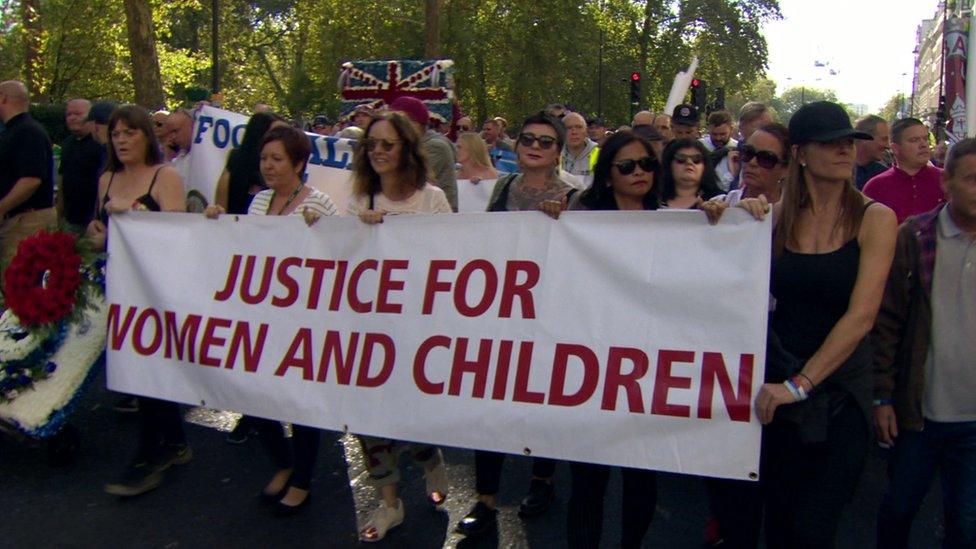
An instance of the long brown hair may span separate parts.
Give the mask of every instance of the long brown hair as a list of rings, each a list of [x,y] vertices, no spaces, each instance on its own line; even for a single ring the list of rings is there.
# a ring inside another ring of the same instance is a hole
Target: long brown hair
[[[401,184],[411,186],[419,190],[424,188],[428,179],[428,163],[420,145],[420,136],[410,120],[401,112],[385,112],[375,116],[367,127],[364,138],[360,140],[354,159],[353,182],[353,194],[359,196],[368,196],[381,192],[380,175],[372,168],[364,143],[373,125],[384,120],[391,124],[398,136],[401,146],[400,160],[397,164],[398,179]]]
[[[134,104],[126,104],[118,107],[111,113],[108,122],[108,161],[106,171],[119,172],[123,170],[124,166],[118,158],[110,135],[119,122],[123,122],[127,127],[141,131],[146,139],[145,165],[152,166],[162,163],[163,159],[159,143],[153,129],[151,117],[146,109]]]
[[[811,206],[811,200],[805,177],[805,169],[799,160],[799,152],[813,143],[806,143],[798,147],[792,158],[782,192],[782,204],[779,217],[774,228],[773,245],[773,256],[780,256],[785,248],[799,248],[798,229],[798,220],[801,212]],[[853,172],[845,182],[842,192],[840,214],[832,230],[842,230],[845,242],[857,235],[865,211],[863,195],[854,187]]]

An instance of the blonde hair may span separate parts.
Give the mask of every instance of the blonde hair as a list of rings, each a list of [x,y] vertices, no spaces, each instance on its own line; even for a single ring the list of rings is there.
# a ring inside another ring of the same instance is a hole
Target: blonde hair
[[[486,144],[479,134],[472,132],[463,132],[458,137],[458,143],[464,145],[467,149],[470,160],[478,167],[488,169],[493,167],[490,158]]]

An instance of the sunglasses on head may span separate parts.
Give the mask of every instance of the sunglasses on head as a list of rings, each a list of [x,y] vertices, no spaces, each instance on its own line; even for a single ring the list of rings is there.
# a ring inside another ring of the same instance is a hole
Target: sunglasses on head
[[[525,147],[531,147],[533,143],[538,142],[541,149],[550,149],[557,143],[557,139],[553,137],[544,135],[540,136],[530,133],[523,133],[519,135],[519,144]]]
[[[371,152],[375,150],[378,146],[385,152],[390,152],[396,144],[402,142],[398,140],[393,140],[369,138],[366,138],[361,141],[366,151]]]
[[[686,154],[678,152],[674,157],[674,161],[683,164],[687,163],[696,164],[702,164],[704,161],[704,157],[700,153],[690,154]]]
[[[471,127],[470,126],[460,125],[458,126],[458,130],[462,132],[466,132],[471,131]]]
[[[654,172],[658,167],[658,163],[656,159],[650,156],[646,156],[636,160],[630,159],[621,161],[613,164],[621,175],[628,175],[634,172],[637,166],[640,166],[641,170],[645,172]]]
[[[740,148],[740,159],[743,164],[749,163],[754,157],[759,166],[765,169],[772,169],[781,163],[780,158],[772,152],[756,149],[750,145],[745,145]]]

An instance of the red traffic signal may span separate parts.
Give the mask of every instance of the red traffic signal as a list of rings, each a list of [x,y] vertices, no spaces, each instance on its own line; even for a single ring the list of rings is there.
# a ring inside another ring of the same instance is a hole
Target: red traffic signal
[[[636,72],[632,72],[630,76],[630,80],[633,82],[639,82],[641,79],[641,74],[642,73],[634,71]]]
[[[699,88],[701,85],[702,81],[696,78],[691,81],[691,87],[694,88]]]

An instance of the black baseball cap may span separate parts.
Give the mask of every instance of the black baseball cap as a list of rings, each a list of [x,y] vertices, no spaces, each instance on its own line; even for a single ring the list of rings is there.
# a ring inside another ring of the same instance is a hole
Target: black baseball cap
[[[867,133],[854,130],[847,112],[843,107],[835,103],[827,101],[819,101],[804,105],[795,112],[789,121],[789,134],[791,143],[798,145],[810,142],[818,142],[822,143],[850,137],[856,139],[870,140],[874,137]]]
[[[327,116],[319,114],[314,117],[311,126],[325,125],[331,125],[331,121],[329,120]]]
[[[685,104],[680,104],[675,107],[672,116],[672,123],[686,125],[698,126],[700,121],[700,116],[697,109],[693,105]]]
[[[115,102],[109,101],[100,101],[93,104],[90,109],[86,121],[92,121],[98,124],[107,125],[112,112],[114,111],[117,105]]]

